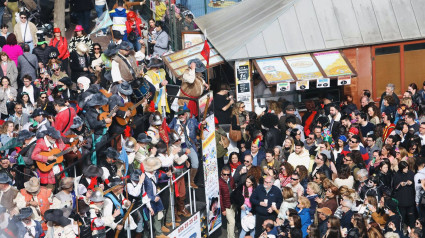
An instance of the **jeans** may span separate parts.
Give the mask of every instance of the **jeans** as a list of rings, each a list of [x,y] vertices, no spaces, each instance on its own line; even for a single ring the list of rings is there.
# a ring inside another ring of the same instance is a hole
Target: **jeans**
[[[0,25],[3,24],[3,17],[5,9],[5,7],[3,6],[1,7],[0,8]]]
[[[129,42],[133,45],[135,52],[139,51],[141,49],[141,45],[139,41],[141,38],[142,37],[137,37],[136,40],[132,41],[128,40],[128,42]]]
[[[241,229],[240,238],[244,238],[247,234],[251,236],[252,237],[254,237],[255,233],[255,227],[254,229],[249,231],[250,232],[247,232],[243,229]],[[251,209],[252,208],[247,208],[245,204],[245,209],[247,210],[241,210],[241,214],[240,218],[241,222],[242,220],[247,214]]]
[[[90,11],[78,11],[76,13],[78,17],[78,24],[81,25],[86,33],[89,34],[90,26]]]
[[[190,158],[191,167],[195,169],[198,169],[199,168],[199,164],[197,152],[192,148],[190,148],[190,153],[188,154],[189,160]]]
[[[95,5],[95,9],[97,14],[98,20],[101,17],[104,12],[104,11],[106,4],[102,5]],[[102,31],[105,35],[106,33],[106,28],[104,28],[103,27]]]

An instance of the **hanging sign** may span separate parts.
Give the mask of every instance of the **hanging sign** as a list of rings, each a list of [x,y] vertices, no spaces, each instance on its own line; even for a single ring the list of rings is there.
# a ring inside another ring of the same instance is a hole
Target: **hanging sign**
[[[330,79],[328,78],[325,78],[321,79],[317,79],[316,84],[316,88],[325,88],[330,87]]]
[[[236,101],[240,102],[244,102],[245,105],[248,111],[249,110],[254,111],[254,109],[252,106],[252,94],[250,71],[250,61],[248,60],[241,60],[239,61],[235,61],[235,69],[236,86],[237,84],[236,91]]]
[[[349,75],[345,76],[339,76],[338,79],[338,86],[350,85],[351,83],[351,76]]]
[[[286,83],[278,83],[277,86],[277,92],[281,92],[290,91],[290,83],[288,82],[284,82]]]
[[[305,90],[309,89],[309,81],[297,81],[296,84],[296,90]]]

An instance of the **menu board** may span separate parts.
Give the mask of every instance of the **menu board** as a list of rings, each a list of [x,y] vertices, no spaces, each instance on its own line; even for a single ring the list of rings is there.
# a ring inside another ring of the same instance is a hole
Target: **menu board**
[[[239,61],[235,61],[235,73],[237,89],[236,92],[236,97],[237,101],[245,102],[244,103],[248,111],[253,111],[254,109],[252,106],[251,82],[250,75],[250,68],[251,70],[250,61],[248,60],[243,60]]]
[[[200,59],[206,66],[206,61],[201,54],[202,49],[203,51],[204,43],[199,44],[191,47],[162,57],[163,61],[176,77],[182,76],[184,72],[188,67],[187,63],[192,59],[196,58]],[[224,60],[213,47],[209,43],[210,47],[210,55],[209,66],[214,67],[220,64],[224,63]]]
[[[294,73],[298,80],[308,80],[322,78],[324,77],[318,68],[310,54],[301,54],[299,55],[289,56],[285,56],[285,58]]]
[[[280,57],[275,57],[271,58],[259,59],[255,60],[255,61],[257,68],[257,69],[269,85],[270,84],[274,84],[284,82],[289,82],[294,81],[293,77],[292,77],[290,72],[286,66],[282,58]]]
[[[326,52],[314,53],[314,55],[320,65],[328,77],[334,77],[342,75],[350,75],[353,73],[352,71],[343,57],[339,51],[330,51]]]

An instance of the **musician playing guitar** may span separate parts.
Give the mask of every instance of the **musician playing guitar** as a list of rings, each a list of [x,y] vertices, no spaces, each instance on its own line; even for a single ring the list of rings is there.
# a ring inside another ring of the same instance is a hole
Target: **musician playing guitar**
[[[50,126],[46,126],[46,129],[39,132],[38,135],[39,139],[38,139],[35,147],[31,156],[33,160],[43,163],[53,162],[57,159],[55,155],[47,156],[40,154],[42,152],[50,152],[52,149],[57,148],[61,150],[61,151],[65,151],[69,146],[65,145],[62,140],[60,132],[54,128]],[[63,166],[60,164],[55,164],[50,171],[46,172],[42,172],[38,167],[37,172],[40,177],[40,183],[53,190],[55,187],[55,174],[63,170]],[[78,149],[74,146],[73,150],[75,153]]]
[[[109,99],[109,109],[117,107],[115,106],[122,107],[127,103],[132,101],[129,97],[129,96],[133,94],[133,90],[130,84],[125,81],[124,81],[117,86],[118,91],[117,93],[112,95]],[[112,123],[112,124],[109,128],[109,134],[112,136],[123,133],[124,129],[125,129],[125,125],[121,125],[116,121],[115,117]],[[124,118],[132,116],[131,115],[131,111],[129,110],[125,111],[119,110],[116,113],[116,117]],[[115,138],[111,141],[113,147],[118,149],[119,151],[121,145],[120,141],[120,137],[117,138],[119,139]]]

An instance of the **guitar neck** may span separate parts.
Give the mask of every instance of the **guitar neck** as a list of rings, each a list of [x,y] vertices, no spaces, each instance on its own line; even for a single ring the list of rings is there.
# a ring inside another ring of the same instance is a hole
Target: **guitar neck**
[[[71,147],[67,149],[66,150],[59,153],[54,156],[56,157],[60,157],[72,151],[74,149]]]
[[[111,118],[113,114],[117,112],[119,108],[117,107],[116,107],[112,110],[111,111],[108,115],[108,118]]]
[[[131,107],[130,108],[129,110],[132,111],[138,107],[138,106],[142,104],[144,97],[143,99],[139,101],[139,102],[135,104]]]

